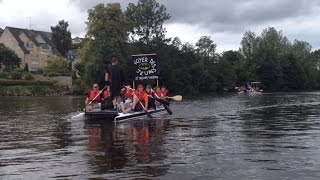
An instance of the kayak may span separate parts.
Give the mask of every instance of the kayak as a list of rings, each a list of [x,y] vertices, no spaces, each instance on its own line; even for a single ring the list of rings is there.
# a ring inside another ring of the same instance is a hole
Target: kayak
[[[108,110],[103,110],[99,111],[95,111],[85,112],[85,117],[87,117],[89,119],[97,119],[109,121],[113,121],[118,122],[136,118],[140,118],[147,117],[147,116],[144,111],[140,111],[129,113],[120,113],[116,111]],[[150,109],[149,108],[148,113],[153,115],[162,114],[166,112],[165,108],[163,107],[158,107],[155,109]]]

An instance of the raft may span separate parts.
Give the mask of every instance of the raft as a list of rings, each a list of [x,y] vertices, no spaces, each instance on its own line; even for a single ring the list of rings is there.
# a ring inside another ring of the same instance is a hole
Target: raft
[[[125,121],[130,119],[143,118],[147,118],[147,116],[145,112],[141,111],[139,111],[131,113],[125,113],[127,114],[116,112],[118,111],[106,110],[103,110],[99,111],[95,111],[85,112],[85,117],[87,117],[89,119],[96,119],[108,121],[112,121],[116,122]],[[166,111],[164,107],[158,107],[155,109],[149,109],[148,112],[149,114],[154,115],[166,113]]]

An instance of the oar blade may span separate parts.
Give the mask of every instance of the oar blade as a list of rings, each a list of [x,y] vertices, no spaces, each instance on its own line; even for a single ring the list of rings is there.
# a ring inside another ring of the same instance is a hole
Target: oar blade
[[[175,95],[177,96],[169,97],[172,99],[176,101],[182,101],[182,96],[180,95]]]

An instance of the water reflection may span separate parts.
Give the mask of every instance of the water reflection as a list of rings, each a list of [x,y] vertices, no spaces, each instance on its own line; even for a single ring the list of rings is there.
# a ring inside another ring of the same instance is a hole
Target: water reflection
[[[175,116],[125,122],[116,125],[112,123],[77,120],[73,121],[70,117],[74,115],[83,101],[83,97],[40,97],[4,98],[0,99],[0,179],[136,179],[280,179],[319,179],[320,155],[319,147],[320,137],[320,93],[292,93],[290,94],[265,94],[261,96],[243,96],[231,95],[207,97],[175,103],[171,106]]]
[[[144,174],[151,177],[158,176],[165,173],[169,169],[169,165],[163,163],[163,162],[167,156],[163,146],[165,137],[169,123],[169,119],[155,119],[151,121],[146,120],[122,123],[116,126],[112,123],[87,121],[85,127],[89,139],[88,148],[92,151],[88,158],[88,163],[94,172],[98,174],[102,174],[110,172],[122,172],[124,169],[127,173],[130,172],[142,175]]]

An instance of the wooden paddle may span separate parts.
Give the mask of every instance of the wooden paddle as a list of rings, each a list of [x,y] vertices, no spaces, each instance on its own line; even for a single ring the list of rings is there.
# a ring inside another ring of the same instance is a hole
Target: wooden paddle
[[[177,96],[167,97],[166,98],[172,99],[176,101],[182,101],[182,96],[180,95],[175,95]]]
[[[94,100],[92,100],[87,104],[85,105],[89,105],[103,92],[107,87],[106,85],[104,88],[100,90],[98,94],[92,99]]]
[[[133,90],[133,95],[136,96],[136,97],[138,100],[143,109],[145,109],[145,107],[142,102],[141,102],[137,96],[134,92],[134,89],[133,89],[129,87],[125,86],[127,88]],[[146,115],[150,118],[154,118],[152,116],[148,111],[149,110],[146,110],[144,111]]]

